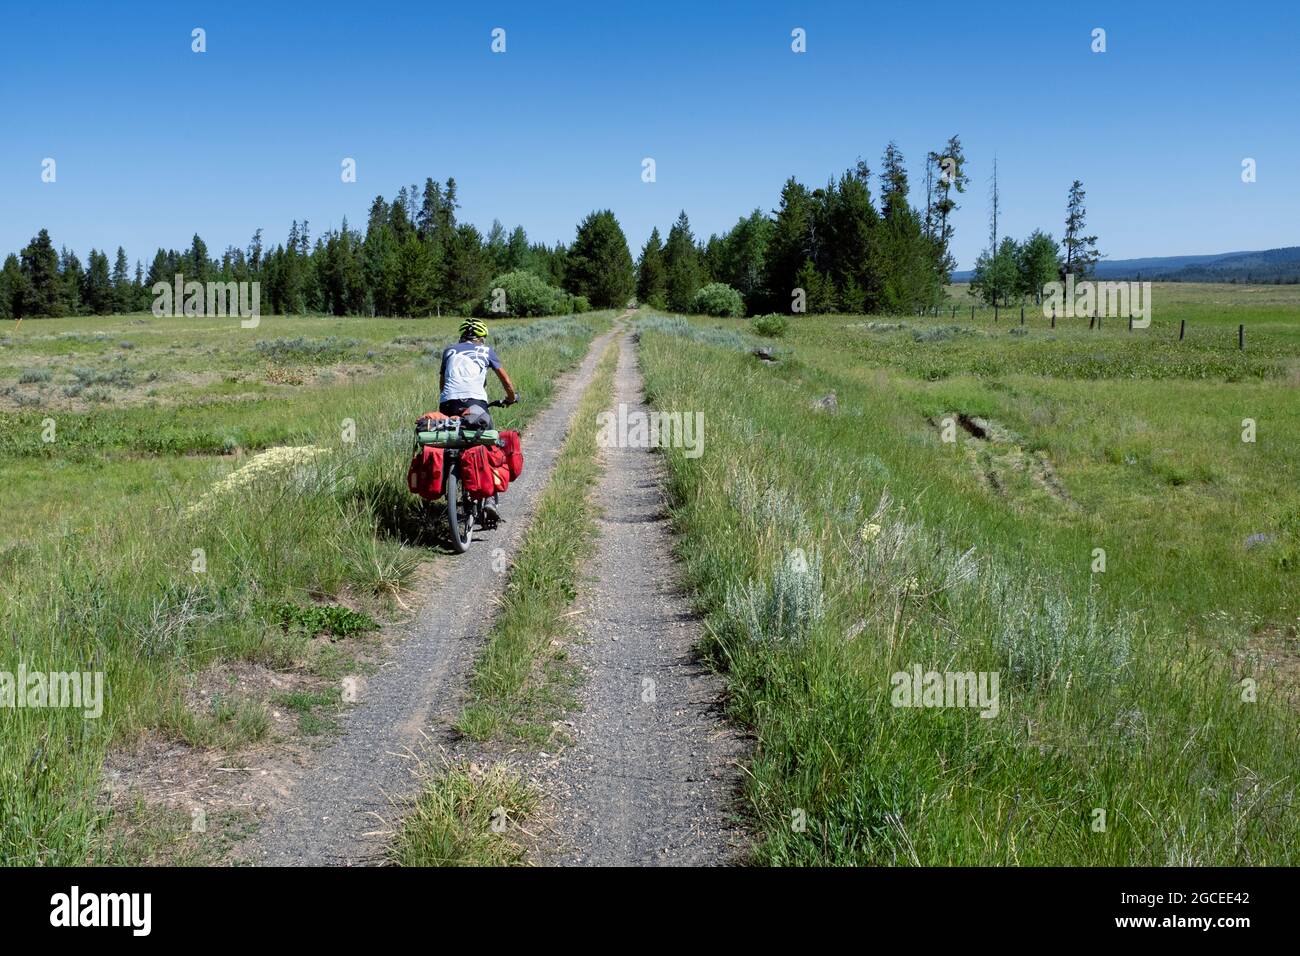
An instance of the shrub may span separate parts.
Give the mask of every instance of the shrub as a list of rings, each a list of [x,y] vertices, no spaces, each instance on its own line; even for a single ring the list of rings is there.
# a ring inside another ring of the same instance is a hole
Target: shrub
[[[531,317],[561,314],[570,311],[570,297],[563,291],[550,285],[534,273],[522,269],[496,276],[490,283],[488,291],[480,305],[481,314],[492,317]]]
[[[788,319],[783,315],[772,313],[765,315],[757,316],[752,319],[752,327],[754,332],[761,336],[773,338],[783,337],[788,329]]]
[[[338,604],[316,604],[304,606],[288,602],[278,602],[267,605],[268,616],[285,630],[299,630],[311,636],[327,632],[336,638],[347,637],[355,633],[378,629],[378,625],[370,615]]]
[[[46,382],[51,379],[52,375],[51,371],[46,368],[34,368],[32,369],[26,369],[22,371],[18,380],[20,384],[28,384]]]
[[[303,361],[332,362],[341,360],[350,348],[360,345],[360,340],[353,338],[340,340],[333,336],[323,339],[310,339],[299,336],[295,338],[276,338],[256,342],[254,347],[260,354],[274,361]]]
[[[697,325],[679,317],[669,317],[650,314],[637,320],[636,325],[638,332],[650,331],[683,337],[708,344],[745,351],[753,347],[754,341],[736,329]]]
[[[591,307],[590,303],[587,297],[582,295],[572,296],[571,306],[570,311],[574,314],[584,313],[590,311]]]
[[[809,555],[796,548],[778,564],[769,582],[730,583],[726,595],[725,604],[728,615],[740,629],[741,635],[761,644],[802,641],[823,620],[825,609],[820,560],[816,552]]]
[[[738,291],[723,283],[711,283],[699,289],[692,300],[691,309],[693,313],[719,317],[738,317],[743,315],[744,309],[742,297]]]

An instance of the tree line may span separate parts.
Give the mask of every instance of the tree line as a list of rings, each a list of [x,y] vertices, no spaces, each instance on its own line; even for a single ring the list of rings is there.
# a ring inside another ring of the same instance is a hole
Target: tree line
[[[925,169],[925,206],[917,210],[909,201],[909,179],[902,153],[892,141],[883,154],[878,201],[872,199],[872,172],[862,160],[822,186],[811,189],[791,176],[782,187],[777,208],[770,215],[757,207],[727,232],[697,243],[684,210],[669,229],[666,239],[654,228],[638,259],[637,300],[677,312],[690,312],[702,287],[721,282],[739,292],[747,313],[780,312],[831,313],[904,312],[939,304],[956,265],[950,251],[953,232],[951,217],[968,182],[960,138],[954,135],[938,150],[927,153]]]
[[[258,228],[246,248],[230,247],[214,257],[197,233],[186,250],[158,249],[147,269],[118,248],[111,267],[107,253],[92,248],[84,266],[75,253],[55,247],[45,228],[0,268],[0,318],[97,314],[148,310],[158,282],[259,282],[263,313],[411,316],[442,314],[526,315],[624,306],[632,297],[649,306],[680,312],[743,313],[904,313],[938,306],[954,271],[952,215],[969,183],[961,140],[955,135],[925,157],[923,207],[913,207],[904,156],[892,141],[884,151],[875,198],[872,172],[862,160],[815,189],[789,177],[771,214],[757,207],[724,234],[697,241],[684,210],[663,236],[656,226],[634,263],[622,228],[611,210],[594,211],[582,220],[571,245],[530,242],[522,225],[508,231],[496,219],[486,234],[456,217],[460,207],[454,178],[401,188],[391,202],[380,195],[371,204],[364,231],[343,224],[312,239],[307,220],[293,222],[286,240],[270,248]],[[1087,236],[1082,183],[1071,186],[1064,243],[1037,229],[1023,244],[997,234],[1000,199],[994,162],[990,243],[977,262],[970,289],[992,303],[1041,293],[1043,284],[1068,272],[1089,273],[1098,259],[1095,236]]]
[[[74,251],[56,250],[47,230],[42,229],[21,252],[7,256],[0,272],[0,318],[49,317],[148,310],[153,304],[155,283],[172,284],[178,274],[197,282],[259,282],[264,312],[290,314],[395,315],[468,314],[486,310],[485,293],[496,275],[524,270],[557,287],[574,288],[576,299],[592,285],[595,293],[587,302],[567,301],[568,305],[604,307],[615,304],[601,291],[608,285],[582,261],[581,233],[572,253],[564,245],[530,242],[522,226],[508,231],[496,220],[485,236],[472,224],[457,221],[457,188],[454,178],[441,183],[429,178],[422,189],[404,186],[390,202],[380,195],[372,202],[364,232],[351,227],[345,217],[340,227],[312,238],[307,220],[292,222],[286,242],[267,245],[259,228],[245,248],[229,246],[217,258],[197,233],[186,250],[158,249],[147,269],[139,260],[131,269],[125,250],[119,247],[111,270],[106,253],[92,249],[84,266]],[[630,287],[631,262],[624,239],[623,246]]]
[[[1068,194],[1064,238],[1059,244],[1049,233],[1036,228],[1022,243],[1009,236],[997,237],[997,220],[1000,202],[995,165],[991,191],[990,245],[978,258],[970,283],[970,290],[989,305],[1007,305],[1031,299],[1041,304],[1045,284],[1064,280],[1069,273],[1081,278],[1093,274],[1101,256],[1097,248],[1097,235],[1086,235],[1085,192],[1081,181],[1074,180]]]

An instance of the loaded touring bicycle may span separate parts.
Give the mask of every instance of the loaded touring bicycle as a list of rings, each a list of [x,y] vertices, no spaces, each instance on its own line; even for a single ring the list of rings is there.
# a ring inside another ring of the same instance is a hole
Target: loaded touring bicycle
[[[445,499],[445,512],[450,541],[454,550],[459,553],[467,551],[475,530],[494,528],[498,520],[496,498],[522,473],[523,458],[518,431],[468,428],[460,417],[430,411],[416,422],[414,454],[407,475],[408,489],[429,503],[432,514],[436,514],[435,500]],[[505,406],[498,400],[487,403],[488,408]]]

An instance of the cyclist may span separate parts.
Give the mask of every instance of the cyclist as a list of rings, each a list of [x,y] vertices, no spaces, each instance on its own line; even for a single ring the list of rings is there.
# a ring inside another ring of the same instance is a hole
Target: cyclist
[[[446,415],[461,417],[467,427],[491,429],[493,425],[487,406],[486,378],[489,367],[496,373],[506,393],[505,405],[513,404],[517,399],[516,390],[506,370],[492,347],[484,343],[488,330],[485,321],[470,318],[463,321],[459,327],[460,341],[443,351],[440,373],[440,411]]]
[[[440,413],[451,416],[459,416],[466,427],[477,429],[492,429],[494,425],[487,407],[486,378],[489,367],[496,373],[506,393],[505,405],[515,404],[517,393],[507,372],[493,349],[483,341],[488,334],[487,324],[481,320],[470,318],[463,321],[459,327],[460,341],[444,350],[440,371]],[[495,520],[499,515],[497,495],[483,501],[483,507]]]

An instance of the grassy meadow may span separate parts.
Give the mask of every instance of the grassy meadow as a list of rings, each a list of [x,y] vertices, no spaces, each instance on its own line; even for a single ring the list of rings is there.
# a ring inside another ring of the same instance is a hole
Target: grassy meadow
[[[419,501],[404,488],[412,424],[419,413],[436,405],[439,349],[455,338],[456,319],[387,320],[267,316],[256,329],[241,329],[237,320],[132,316],[27,321],[0,331],[0,620],[7,638],[0,650],[0,671],[104,671],[106,688],[103,718],[86,721],[77,710],[0,708],[0,863],[64,865],[103,861],[111,811],[100,797],[99,771],[107,751],[149,731],[202,746],[238,748],[268,733],[264,705],[219,700],[208,713],[185,706],[184,689],[196,673],[218,661],[245,661],[337,678],[374,623],[397,611],[396,598],[421,561],[440,547],[425,531]],[[501,427],[520,427],[548,401],[558,374],[576,364],[608,314],[492,323],[493,339],[526,401],[496,415]]]
[[[710,627],[707,651],[730,676],[729,713],[752,729],[758,742],[743,802],[758,824],[757,862],[774,864],[1063,864],[1067,865],[1294,864],[1300,859],[1300,815],[1296,813],[1300,595],[1300,288],[1156,285],[1152,328],[1129,331],[1123,318],[1089,331],[1087,319],[1059,320],[1055,331],[1041,315],[979,311],[973,324],[963,290],[953,317],[797,317],[780,338],[760,338],[741,320],[642,318],[640,348],[652,402],[661,409],[706,412],[705,453],[698,460],[668,449],[682,562]],[[999,673],[999,712],[987,718],[974,709],[893,707],[891,675],[920,670]],[[749,354],[757,345],[773,348],[774,364]],[[1247,325],[1247,348],[1237,351],[1237,324]],[[1254,442],[1243,441],[1244,418],[1255,422]],[[834,409],[811,407],[834,391]]]

